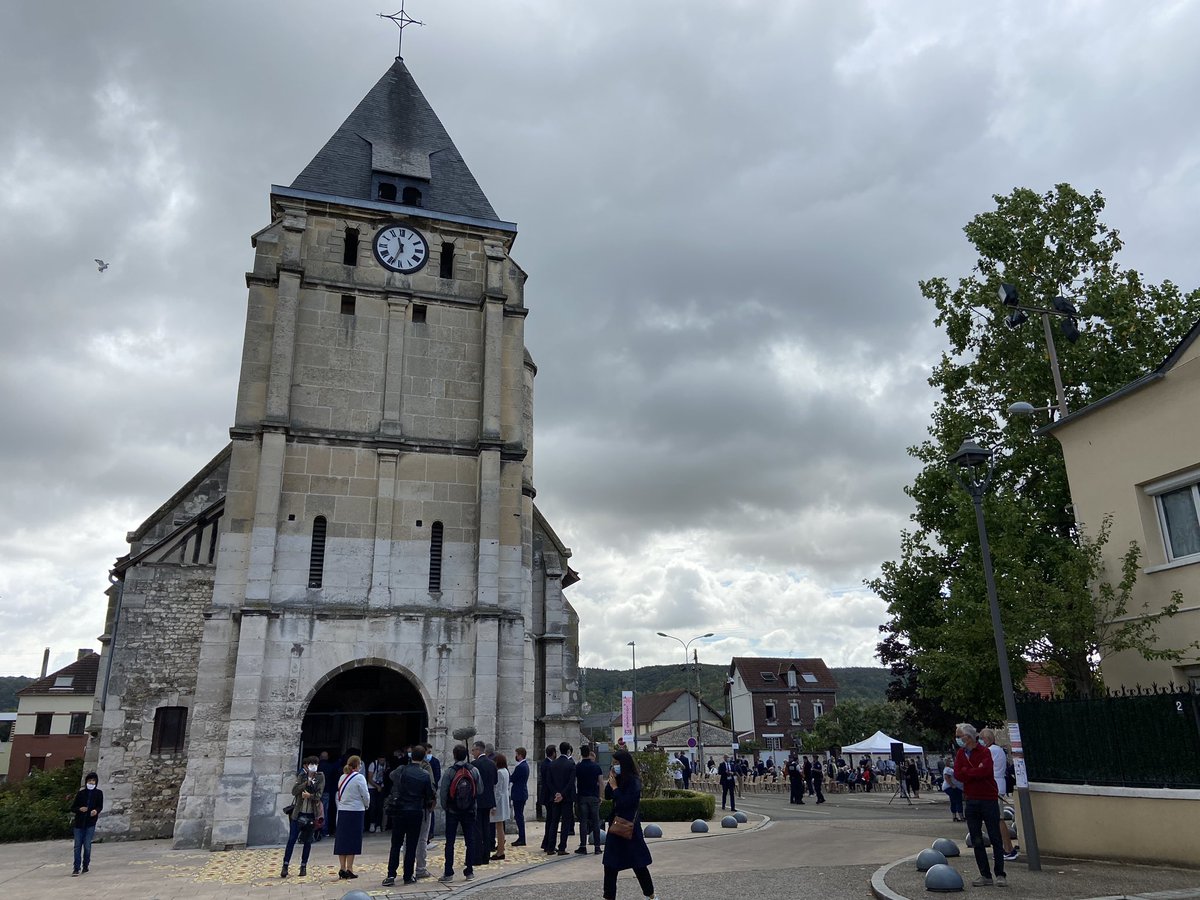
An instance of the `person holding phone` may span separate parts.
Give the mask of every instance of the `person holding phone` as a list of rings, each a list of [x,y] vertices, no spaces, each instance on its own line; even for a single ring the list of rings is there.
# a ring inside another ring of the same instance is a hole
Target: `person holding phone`
[[[636,764],[628,751],[615,750],[605,787],[605,798],[613,802],[613,817],[604,846],[602,861],[604,871],[603,900],[615,900],[617,877],[621,870],[632,869],[646,898],[652,900],[656,898],[653,880],[649,871],[652,859],[642,831],[639,808],[642,786]],[[632,824],[627,838],[618,833],[623,822]]]

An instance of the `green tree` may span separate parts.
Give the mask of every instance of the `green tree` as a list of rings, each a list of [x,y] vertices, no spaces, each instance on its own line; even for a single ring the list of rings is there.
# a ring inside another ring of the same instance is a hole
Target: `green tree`
[[[924,467],[907,491],[916,504],[912,527],[902,534],[900,558],[886,563],[869,586],[888,604],[889,616],[878,653],[898,677],[915,682],[918,696],[936,700],[939,709],[969,711],[972,719],[997,719],[1002,709],[997,665],[972,504],[945,462],[968,435],[997,450],[993,484],[985,506],[1014,680],[1023,677],[1027,660],[1038,660],[1077,689],[1095,683],[1097,654],[1119,647],[1152,654],[1157,618],[1122,624],[1110,603],[1122,591],[1093,590],[1100,575],[1097,555],[1089,550],[1074,520],[1060,444],[1051,436],[1037,435],[1026,419],[1006,420],[1005,409],[1018,399],[1049,407],[1056,396],[1037,317],[1023,327],[1007,328],[997,292],[1002,281],[1017,286],[1024,304],[1049,308],[1055,295],[1067,296],[1079,311],[1077,342],[1056,338],[1069,410],[1079,409],[1155,368],[1200,316],[1200,292],[1183,293],[1172,283],[1153,284],[1115,262],[1122,245],[1118,233],[1100,220],[1105,201],[1098,191],[1087,196],[1064,183],[1044,194],[1021,188],[995,197],[996,209],[977,215],[963,230],[979,255],[971,272],[953,285],[942,276],[919,283],[922,294],[936,309],[935,322],[949,341],[929,380],[940,393],[926,441],[908,450]]]

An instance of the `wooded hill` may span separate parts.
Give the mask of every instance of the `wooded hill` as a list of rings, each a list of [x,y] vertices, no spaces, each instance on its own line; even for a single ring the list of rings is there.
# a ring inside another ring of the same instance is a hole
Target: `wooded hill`
[[[613,670],[588,668],[580,670],[583,699],[594,712],[619,710],[621,690],[633,689],[632,670]],[[890,676],[888,669],[869,667],[846,667],[830,669],[839,684],[838,701],[854,699],[870,703],[885,702],[885,692]],[[692,666],[676,665],[638,667],[636,675],[638,693],[650,693],[679,688],[695,689],[696,673]],[[729,665],[700,664],[700,696],[719,713],[725,710],[724,692]]]
[[[18,703],[16,695],[17,691],[32,683],[36,679],[24,676],[0,676],[0,712],[17,712]]]

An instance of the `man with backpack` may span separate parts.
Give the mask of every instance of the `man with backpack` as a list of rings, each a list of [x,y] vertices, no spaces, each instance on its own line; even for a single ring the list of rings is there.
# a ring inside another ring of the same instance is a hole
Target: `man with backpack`
[[[454,765],[444,769],[438,792],[438,798],[445,815],[445,856],[444,875],[438,880],[443,883],[452,883],[454,875],[453,863],[456,832],[461,825],[465,847],[464,877],[468,882],[474,878],[474,863],[478,854],[477,801],[482,791],[482,784],[478,770],[467,762],[468,751],[465,745],[455,745],[453,749]]]

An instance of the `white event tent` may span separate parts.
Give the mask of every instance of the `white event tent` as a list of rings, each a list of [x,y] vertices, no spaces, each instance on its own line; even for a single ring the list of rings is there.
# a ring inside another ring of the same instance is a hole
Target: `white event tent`
[[[842,753],[861,754],[877,754],[886,755],[890,754],[892,743],[902,743],[878,730],[874,735],[855,744],[842,747]],[[920,746],[904,743],[904,755],[924,755],[924,749]]]

